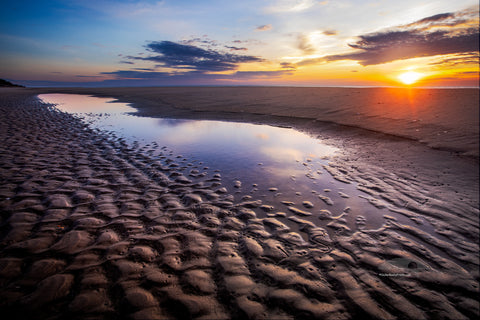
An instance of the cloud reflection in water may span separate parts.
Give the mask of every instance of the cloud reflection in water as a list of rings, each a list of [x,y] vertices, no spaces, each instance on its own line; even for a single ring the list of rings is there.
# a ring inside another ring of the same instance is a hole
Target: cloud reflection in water
[[[310,192],[317,182],[307,176],[314,174],[320,179],[316,172],[325,161],[318,159],[334,154],[336,148],[325,145],[320,141],[293,129],[254,124],[216,121],[148,118],[124,113],[136,110],[123,103],[107,103],[113,99],[92,97],[83,95],[50,94],[39,96],[46,102],[57,103],[60,110],[70,112],[84,112],[85,120],[94,127],[112,131],[130,141],[137,141],[141,144],[147,144],[155,141],[161,146],[166,146],[176,154],[181,154],[189,159],[196,159],[222,172],[222,176],[228,180],[241,179],[244,186],[261,181],[267,186],[283,186],[291,190],[306,192]],[[302,164],[310,159],[308,167]]]

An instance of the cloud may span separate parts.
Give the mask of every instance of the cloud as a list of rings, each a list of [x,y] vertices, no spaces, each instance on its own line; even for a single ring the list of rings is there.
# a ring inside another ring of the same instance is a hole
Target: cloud
[[[256,56],[233,54],[225,49],[237,51],[247,50],[247,48],[217,44],[224,51],[201,48],[200,45],[207,46],[213,41],[197,38],[181,42],[163,41],[150,42],[145,46],[152,54],[148,56],[126,56],[125,59],[148,61],[154,62],[154,66],[143,68],[132,68],[128,70],[120,70],[108,72],[102,72],[101,75],[110,79],[102,81],[101,86],[112,85],[167,85],[216,85],[234,82],[238,84],[248,84],[250,80],[257,81],[263,81],[293,74],[295,67],[289,63],[281,64],[281,68],[275,70],[259,71],[236,71],[237,67],[243,63],[265,61],[261,58]],[[246,43],[243,41],[233,42],[236,43]],[[219,75],[218,71],[224,72]],[[194,43],[199,45],[191,45]]]
[[[267,31],[272,29],[273,28],[271,24],[266,24],[268,25],[263,25],[259,26],[254,30],[258,31]]]
[[[146,57],[128,57],[131,59],[143,60],[156,62],[165,67],[183,70],[187,69],[193,71],[211,72],[228,71],[236,69],[240,63],[255,62],[264,61],[261,58],[247,55],[239,55],[228,53],[224,53],[210,49],[206,50],[197,46],[182,44],[170,41],[155,42],[150,43],[146,46],[149,51],[160,54]]]
[[[478,72],[476,71],[463,71],[461,72],[457,72],[457,74],[466,75],[478,76]]]
[[[456,17],[454,13],[441,13],[443,14],[439,14],[424,18],[413,23],[414,24],[419,24],[419,25],[427,23],[437,23],[438,21],[442,21],[448,19]]]
[[[276,0],[273,4],[265,9],[266,13],[271,13],[292,12],[299,12],[304,11],[314,6],[317,2],[317,0]]]
[[[361,52],[351,54],[331,56],[326,60],[342,60],[346,59],[353,60],[357,60],[362,66],[380,64],[398,60],[420,57],[467,52],[471,52],[478,50],[479,38],[478,30],[472,30],[468,33],[455,36],[449,36],[447,32],[437,32],[425,35],[412,32],[392,32],[367,36],[362,36],[360,41],[350,47],[362,50]]]
[[[268,83],[269,79],[279,78],[293,74],[294,70],[249,71],[238,71],[228,74],[210,74],[199,71],[190,71],[173,73],[169,72],[143,71],[129,70],[119,70],[111,72],[101,72],[102,77],[91,77],[93,81],[87,82],[39,81],[29,80],[15,80],[16,82],[26,86],[39,87],[109,87],[132,86],[186,86],[191,85],[195,86],[200,85],[223,85],[235,83],[237,85],[250,85],[254,82],[261,83]],[[98,81],[93,79],[104,79],[109,75],[111,79]]]
[[[105,77],[95,75],[95,76],[78,75],[75,75],[75,77],[80,78],[103,78]]]
[[[145,71],[135,70],[118,70],[120,71],[108,72],[102,72],[101,75],[112,75],[119,80],[152,80],[152,79],[176,82],[185,80],[196,81],[199,83],[202,81],[233,80],[244,80],[264,78],[276,78],[287,75],[293,74],[293,70],[283,70],[261,71],[239,71],[229,74],[208,74],[201,72],[196,72],[196,71],[172,73],[166,72]]]
[[[467,25],[478,28],[478,24],[479,6],[474,6],[457,12],[443,13],[427,17],[409,24],[402,26],[406,28],[411,27],[417,28],[421,30],[427,30],[433,28],[450,27],[463,26]]]
[[[227,46],[225,46],[225,48],[236,51],[246,51],[249,50],[245,47],[228,46]]]
[[[305,54],[312,54],[315,50],[315,49],[311,43],[309,38],[307,35],[303,34],[299,34],[297,37],[297,47]]]
[[[280,65],[283,69],[295,70],[296,69],[296,65],[292,63],[288,62],[281,62]]]
[[[470,86],[478,88],[479,80],[479,76],[478,71],[459,71],[446,76],[434,76],[429,78],[428,80],[429,82],[436,81],[434,82],[451,81],[462,81],[465,86]]]
[[[468,9],[460,12],[439,14],[388,30],[358,36],[358,41],[348,45],[356,52],[334,55],[330,55],[316,59],[305,60],[299,63],[300,65],[341,60],[354,60],[364,66],[380,64],[400,60],[420,57],[451,54],[479,52],[478,11]]]
[[[180,44],[194,46],[202,45],[206,45],[209,48],[219,46],[219,43],[215,40],[210,39],[207,35],[205,35],[201,38],[197,37],[191,39],[179,41]]]
[[[276,78],[284,76],[293,74],[294,73],[290,70],[275,70],[271,71],[238,71],[230,75],[228,75],[228,78],[234,80],[253,79],[266,78],[270,79],[271,78]]]
[[[330,30],[332,29],[323,31],[323,34],[329,36],[336,35],[339,33],[335,30]]]
[[[455,66],[458,65],[473,64],[478,65],[480,62],[479,52],[465,53],[459,54],[445,58],[435,62],[430,63],[430,65]]]
[[[166,78],[172,75],[168,72],[154,72],[150,71],[132,70],[117,70],[119,71],[107,72],[103,72],[100,74],[107,75],[112,75],[116,77],[114,78],[121,79],[151,79]]]

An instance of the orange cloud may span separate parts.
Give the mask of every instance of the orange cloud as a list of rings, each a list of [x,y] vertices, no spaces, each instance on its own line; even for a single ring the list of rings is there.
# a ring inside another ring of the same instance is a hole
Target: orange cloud
[[[263,25],[259,26],[254,30],[258,31],[267,31],[273,29],[272,25],[270,24],[266,24],[268,25]]]

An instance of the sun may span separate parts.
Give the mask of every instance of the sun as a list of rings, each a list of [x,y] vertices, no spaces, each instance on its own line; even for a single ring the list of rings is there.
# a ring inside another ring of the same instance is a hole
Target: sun
[[[410,85],[418,81],[422,76],[420,73],[412,71],[408,71],[399,75],[398,78],[401,82],[407,85]]]

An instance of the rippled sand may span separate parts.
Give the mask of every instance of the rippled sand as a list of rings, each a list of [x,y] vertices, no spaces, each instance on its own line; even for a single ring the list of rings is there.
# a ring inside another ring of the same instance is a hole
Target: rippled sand
[[[367,228],[369,217],[347,208],[333,210],[328,190],[322,193],[323,208],[295,199],[284,199],[270,208],[254,196],[237,203],[225,187],[221,175],[190,159],[178,158],[153,144],[148,148],[138,148],[110,135],[95,132],[70,115],[61,113],[42,104],[27,90],[0,90],[0,211],[0,312],[15,317],[48,318],[115,318],[152,319],[189,318],[212,319],[242,318],[263,319],[349,319],[353,318],[466,319],[479,317],[479,293],[478,164],[474,159],[426,149],[420,144],[358,131],[335,131],[331,128],[322,132],[336,145],[345,147],[345,151],[323,168],[334,178],[348,185],[355,184],[373,207],[387,209],[392,214],[384,216],[379,228]],[[406,217],[410,223],[400,223],[398,216]]]

